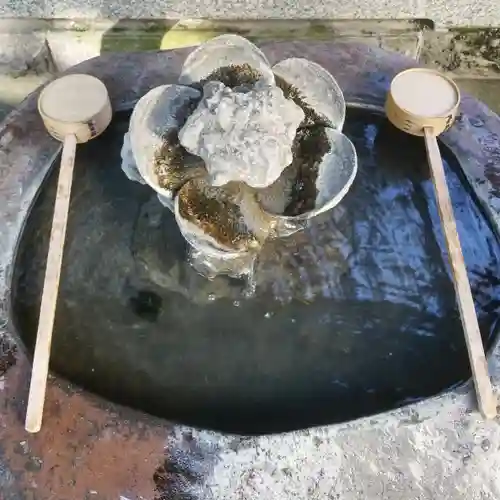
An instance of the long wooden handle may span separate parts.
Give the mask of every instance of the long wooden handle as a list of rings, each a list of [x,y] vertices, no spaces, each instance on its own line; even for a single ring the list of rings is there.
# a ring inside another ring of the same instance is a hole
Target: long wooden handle
[[[74,135],[67,135],[64,141],[53,217],[40,311],[27,409],[25,428],[28,432],[34,433],[39,431],[41,427],[47,380],[53,328],[55,316],[64,246],[69,208],[77,140]]]
[[[436,195],[439,213],[446,242],[461,319],[462,323],[480,412],[486,418],[494,418],[497,414],[497,401],[492,389],[487,363],[474,304],[463,255],[459,239],[442,161],[436,138],[432,128],[426,127],[424,133],[426,148]]]

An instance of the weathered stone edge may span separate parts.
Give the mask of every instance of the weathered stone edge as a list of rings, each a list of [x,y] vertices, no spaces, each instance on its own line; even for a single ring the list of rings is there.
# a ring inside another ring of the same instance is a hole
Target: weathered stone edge
[[[192,19],[187,20],[165,19],[96,20],[84,19],[19,19],[0,19],[0,50],[0,73],[9,73],[17,76],[27,72],[58,72],[104,52],[115,52],[166,49],[194,45],[221,33],[237,33],[254,41],[285,40],[325,40],[338,39],[363,41],[374,46],[394,50],[411,57],[416,58],[422,45],[422,33],[434,27],[432,21],[423,19],[411,20],[258,20],[214,20]],[[21,49],[29,46],[28,50]]]
[[[337,35],[373,34],[377,33],[394,34],[411,31],[411,32],[434,28],[434,23],[428,19],[309,19],[257,19],[253,20],[245,19],[238,20],[232,19],[163,19],[151,18],[114,20],[110,19],[98,19],[78,18],[66,19],[18,18],[0,18],[0,34],[9,33],[14,34],[50,31],[101,31],[108,30],[112,27],[119,27],[120,31],[150,32],[174,27],[179,30],[187,29],[232,30],[239,32],[247,30],[255,30],[261,32],[277,29],[281,31],[292,31],[296,25],[300,28],[308,27]]]
[[[128,19],[115,21],[103,19],[30,19],[22,18],[10,19],[0,18],[0,73],[18,76],[28,73],[44,73],[51,75],[106,52],[118,52],[169,49],[195,45],[221,33],[238,33],[256,42],[264,42],[272,40],[331,40],[360,41],[376,47],[398,52],[458,77],[500,78],[500,28],[452,28],[438,31],[430,19],[399,20],[334,20],[314,19],[306,20],[268,19],[258,20],[150,19]]]

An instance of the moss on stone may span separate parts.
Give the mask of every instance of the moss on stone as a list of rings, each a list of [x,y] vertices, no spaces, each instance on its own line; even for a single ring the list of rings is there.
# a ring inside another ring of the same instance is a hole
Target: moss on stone
[[[456,28],[444,33],[424,32],[424,45],[420,57],[421,61],[425,64],[436,67],[443,71],[453,72],[458,75],[477,76],[493,76],[497,77],[500,72],[500,28]]]
[[[289,216],[297,216],[308,212],[314,209],[317,195],[316,181],[317,181],[319,165],[325,154],[330,151],[330,145],[323,126],[318,126],[299,129],[296,136],[292,147],[293,159],[291,168],[296,171],[296,179],[292,187],[291,200],[285,209],[284,215]]]
[[[205,84],[211,81],[218,81],[222,83],[227,87],[233,88],[238,86],[253,85],[262,77],[262,74],[248,64],[244,64],[240,65],[233,65],[221,67],[214,71],[196,85],[202,88]]]
[[[202,159],[186,151],[179,141],[177,129],[172,129],[165,132],[163,138],[161,147],[155,152],[153,168],[159,184],[163,188],[175,192],[179,190],[185,183],[192,179],[199,177],[204,177],[208,174],[205,165]],[[183,126],[186,120],[198,103],[200,99],[192,99],[185,102],[185,105],[179,108],[175,117],[179,127]]]
[[[288,99],[290,99],[303,110],[305,115],[304,119],[298,128],[308,127],[314,125],[321,125],[328,126],[328,120],[316,111],[306,103],[302,94],[297,88],[287,82],[282,78],[276,75],[275,76],[276,85],[283,91],[284,96]]]
[[[194,179],[184,185],[179,193],[179,212],[182,217],[194,224],[220,244],[228,248],[236,250],[245,250],[258,244],[257,238],[247,227],[239,207],[234,200],[234,195],[229,186],[219,187],[211,187],[201,179]]]
[[[202,159],[188,153],[179,142],[177,130],[173,129],[164,134],[162,146],[155,152],[153,169],[160,186],[175,193],[189,180],[198,177],[203,177],[208,174]]]

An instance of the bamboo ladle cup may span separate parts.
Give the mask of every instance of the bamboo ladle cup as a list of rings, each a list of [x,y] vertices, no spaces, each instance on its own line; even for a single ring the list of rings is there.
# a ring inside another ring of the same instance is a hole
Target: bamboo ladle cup
[[[73,74],[55,80],[45,87],[39,96],[38,109],[44,123],[50,135],[63,143],[62,155],[59,174],[42,296],[26,416],[25,429],[32,433],[38,432],[41,428],[49,364],[53,328],[55,316],[70,200],[76,149],[77,143],[84,143],[96,137],[104,131],[111,121],[112,111],[107,89],[101,81],[89,75]]]
[[[446,242],[453,278],[454,285],[467,347],[479,410],[485,418],[494,418],[497,414],[497,402],[492,387],[470,286],[455,221],[441,156],[436,137],[452,126],[460,103],[459,89],[452,80],[436,71],[426,69],[416,68],[400,72],[392,81],[386,102],[386,113],[389,120],[399,129],[412,135],[424,137],[428,160],[435,191],[439,213]]]

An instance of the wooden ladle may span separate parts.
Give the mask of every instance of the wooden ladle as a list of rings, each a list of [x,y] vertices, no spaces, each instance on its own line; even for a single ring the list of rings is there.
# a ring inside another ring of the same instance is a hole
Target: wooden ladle
[[[453,80],[435,71],[421,68],[417,68],[400,72],[392,81],[386,102],[386,114],[391,123],[401,130],[410,134],[424,137],[428,160],[435,191],[439,213],[446,242],[451,269],[475,387],[479,410],[485,418],[494,418],[497,414],[497,403],[490,380],[487,363],[472,295],[455,221],[441,156],[436,137],[452,126],[460,103],[460,92]]]
[[[112,119],[112,111],[107,89],[101,81],[89,75],[73,74],[55,80],[46,86],[39,96],[38,109],[44,123],[50,135],[63,143],[62,153],[48,253],[41,303],[34,356],[25,425],[27,431],[33,433],[38,432],[41,427],[47,380],[52,336],[59,286],[61,268],[69,208],[76,149],[77,143],[84,143],[96,137],[106,129]]]

